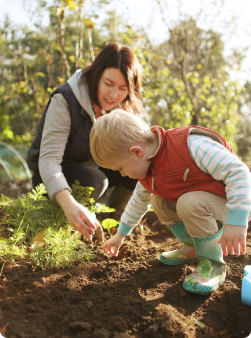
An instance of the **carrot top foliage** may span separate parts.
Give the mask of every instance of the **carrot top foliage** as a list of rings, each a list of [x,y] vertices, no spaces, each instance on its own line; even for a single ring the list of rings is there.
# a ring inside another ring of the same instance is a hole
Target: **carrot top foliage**
[[[77,261],[81,262],[91,259],[94,255],[88,246],[82,242],[80,233],[70,226],[62,210],[58,204],[52,202],[47,198],[45,186],[41,184],[23,197],[21,197],[7,204],[2,210],[3,215],[0,219],[0,260],[4,265],[12,261],[28,260],[33,262],[33,264],[44,268],[48,266],[59,268],[71,267]],[[108,212],[112,209],[106,207],[96,208],[94,200],[90,195],[94,188],[88,187],[83,187],[76,181],[72,189],[72,193],[75,199],[90,210],[90,212]]]

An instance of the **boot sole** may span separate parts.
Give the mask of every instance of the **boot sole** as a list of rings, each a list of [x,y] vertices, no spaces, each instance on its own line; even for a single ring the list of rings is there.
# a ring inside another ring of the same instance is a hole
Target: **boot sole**
[[[196,283],[183,282],[183,288],[184,290],[189,292],[194,293],[201,295],[208,295],[215,291],[218,287],[224,283],[225,279],[225,276],[222,280],[215,284],[210,286],[195,284]]]
[[[200,260],[196,257],[193,257],[185,259],[177,259],[169,258],[165,258],[162,256],[160,256],[159,261],[164,264],[169,265],[179,265],[190,262],[197,262]]]

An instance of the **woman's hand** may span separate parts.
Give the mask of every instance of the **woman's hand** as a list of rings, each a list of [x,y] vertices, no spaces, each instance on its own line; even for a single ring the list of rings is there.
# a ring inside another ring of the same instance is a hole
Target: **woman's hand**
[[[242,226],[230,225],[225,224],[224,228],[223,233],[218,243],[220,243],[222,247],[223,253],[225,255],[231,254],[232,255],[237,254],[235,255],[245,254],[246,250],[246,246],[247,228]]]
[[[98,225],[98,221],[95,220],[89,210],[75,200],[68,190],[64,190],[56,194],[55,199],[62,208],[70,225],[78,231],[89,239],[92,239],[92,235],[94,234],[96,229]]]
[[[103,250],[104,250],[106,254],[112,254],[113,256],[117,256],[120,248],[122,246],[125,236],[117,232],[113,237],[106,241],[103,245]]]

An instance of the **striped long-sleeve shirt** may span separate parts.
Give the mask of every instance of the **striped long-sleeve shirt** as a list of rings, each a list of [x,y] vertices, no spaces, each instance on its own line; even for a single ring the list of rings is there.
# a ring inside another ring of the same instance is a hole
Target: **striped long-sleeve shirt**
[[[226,192],[227,202],[226,206],[227,210],[227,219],[226,224],[248,227],[248,217],[251,210],[251,175],[247,166],[231,153],[223,146],[217,142],[213,141],[210,137],[199,135],[188,135],[188,146],[190,154],[192,158],[201,170],[211,175],[215,179],[219,181],[223,181],[226,186]],[[122,216],[118,231],[121,235],[128,235],[139,222],[145,214],[150,209],[150,199],[151,193],[147,190],[138,182],[131,198],[130,199]]]

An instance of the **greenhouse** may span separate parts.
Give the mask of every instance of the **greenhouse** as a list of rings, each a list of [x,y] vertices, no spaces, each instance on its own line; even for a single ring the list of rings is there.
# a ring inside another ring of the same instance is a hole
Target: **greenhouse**
[[[26,160],[28,149],[28,147],[23,145],[17,145],[11,146],[6,143],[0,141],[0,179],[12,180],[17,179],[31,179],[31,173],[27,165]]]

